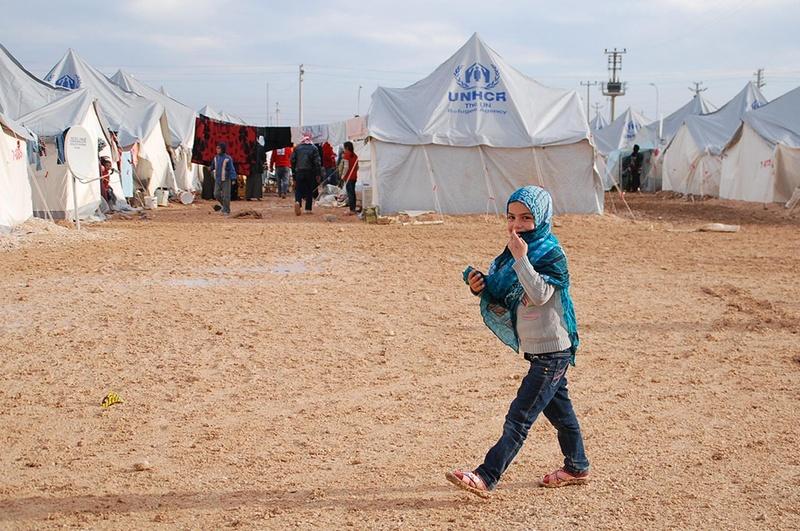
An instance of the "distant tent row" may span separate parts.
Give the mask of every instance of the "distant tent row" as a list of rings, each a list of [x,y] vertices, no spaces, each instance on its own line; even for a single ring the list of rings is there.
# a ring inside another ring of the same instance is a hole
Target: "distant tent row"
[[[199,170],[191,161],[196,112],[160,91],[153,89],[122,70],[109,78],[83,60],[74,50],[69,50],[42,80],[28,71],[0,44],[0,114],[3,126],[3,145],[16,145],[16,138],[24,145],[25,160],[17,159],[18,150],[4,151],[2,157],[6,160],[12,151],[14,164],[8,163],[0,179],[13,179],[15,184],[8,182],[0,211],[0,224],[19,223],[32,214],[57,218],[72,217],[73,202],[71,181],[59,142],[66,130],[75,125],[84,125],[98,140],[98,157],[106,156],[122,164],[122,174],[128,176],[128,182],[123,183],[118,172],[113,173],[110,184],[115,196],[124,203],[124,198],[132,196],[135,188],[143,188],[146,195],[153,195],[157,188],[192,191],[199,189]],[[100,203],[99,168],[93,182],[77,184],[78,214],[81,219],[94,215]],[[242,119],[206,108],[200,110],[227,121],[244,123]],[[10,171],[11,165],[27,166],[24,180],[18,170]],[[34,162],[33,151],[43,153]],[[15,208],[21,204],[27,205],[25,209]]]
[[[86,88],[99,101],[101,113],[112,130],[117,132],[117,141],[123,149],[138,145],[138,165],[136,175],[140,182],[145,184],[149,195],[154,195],[156,188],[163,188],[177,189],[175,174],[167,147],[167,140],[170,136],[166,111],[161,103],[143,98],[116,85],[107,77],[79,57],[75,51],[70,49],[45,77],[45,80],[57,85],[70,88]]]
[[[218,111],[207,105],[199,109],[198,113],[213,119],[220,121],[243,125],[247,125],[246,121],[235,115],[222,111]]]
[[[719,193],[723,150],[738,128],[744,115],[749,111],[767,104],[766,100],[754,83],[750,82],[733,98],[718,110],[708,114],[688,116],[675,134],[664,154],[662,173],[662,189],[666,191],[674,191],[686,194],[718,196]]]
[[[360,121],[363,133],[356,138],[362,162],[360,174],[368,173],[374,201],[385,213],[403,210],[435,210],[441,213],[500,213],[513,189],[528,184],[539,184],[552,192],[556,213],[602,213],[604,191],[618,184],[620,165],[635,143],[647,151],[649,172],[642,176],[643,188],[755,201],[786,201],[800,186],[800,88],[769,103],[752,83],[716,112],[700,95],[659,122],[651,121],[630,109],[609,124],[599,113],[588,123],[578,93],[545,87],[517,70],[474,34],[460,49],[425,78],[406,88],[377,88],[367,117],[315,127],[342,130],[350,139],[350,121]],[[0,44],[0,183],[7,192],[0,200],[0,227],[12,226],[32,214],[71,218],[72,190],[60,143],[67,128],[81,124],[98,139],[98,154],[120,162],[123,178],[112,176],[111,187],[118,198],[131,197],[136,187],[151,195],[159,188],[198,190],[201,171],[191,161],[196,115],[246,126],[244,119],[205,106],[197,112],[121,70],[108,78],[70,49],[42,80],[32,75]],[[102,202],[97,182],[78,184],[78,216],[91,216]]]

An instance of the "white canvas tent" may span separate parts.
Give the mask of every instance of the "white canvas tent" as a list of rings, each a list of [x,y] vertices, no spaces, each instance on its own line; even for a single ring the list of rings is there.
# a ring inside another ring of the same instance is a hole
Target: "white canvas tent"
[[[117,139],[121,147],[128,149],[138,144],[138,164],[136,168],[137,177],[142,182],[147,183],[147,191],[152,196],[158,187],[176,189],[175,175],[167,148],[166,138],[169,138],[168,122],[164,108],[160,103],[149,101],[136,94],[124,90],[113,83],[104,75],[79,57],[71,48],[44,78],[58,85],[73,89],[86,87],[99,102],[103,118],[117,134]]]
[[[54,86],[38,78],[26,70],[11,54],[6,48],[0,45],[0,110],[8,119],[15,119],[22,115],[37,109],[68,94],[68,90]]]
[[[207,105],[198,110],[198,114],[206,116],[215,120],[228,122],[231,123],[243,125],[247,125],[245,121],[241,118],[237,116],[227,113],[223,111],[219,111],[219,112]]]
[[[800,188],[800,86],[764,106],[745,114],[739,127],[724,151],[721,170],[720,197],[724,198],[766,203],[789,201],[794,191]]]
[[[59,162],[59,155],[55,140],[66,130],[75,125],[83,125],[97,140],[102,140],[105,145],[98,153],[98,157],[106,156],[113,159],[110,140],[107,135],[96,100],[88,90],[80,89],[71,92],[69,95],[21,117],[19,121],[36,134],[44,141],[47,155],[42,157],[40,169],[31,164],[30,172],[33,195],[33,206],[34,214],[40,217],[51,216],[56,219],[73,219],[74,215],[72,177],[65,162]],[[78,181],[76,185],[78,215],[79,219],[86,219],[93,216],[97,211],[101,201],[98,164],[93,181],[85,183]],[[117,198],[122,201],[124,197],[118,174],[114,173],[111,180],[111,186]]]
[[[634,140],[638,132],[649,124],[650,120],[630,108],[629,108],[612,122],[600,130],[592,133],[592,137],[596,150],[596,163],[602,179],[604,190],[611,190],[618,180],[620,162],[624,151],[629,151],[634,144]]]
[[[31,217],[32,212],[31,190],[27,170],[27,141],[32,140],[32,135],[21,125],[0,113],[0,232],[8,232],[15,226],[22,223]]]
[[[374,200],[385,212],[405,210],[437,210],[447,213],[465,213],[504,212],[506,199],[518,187],[528,184],[540,184],[552,193],[556,212],[600,213],[603,207],[602,186],[593,169],[593,150],[588,139],[589,133],[580,98],[576,92],[545,87],[510,66],[475,34],[452,56],[427,77],[409,87],[397,89],[379,87],[373,95],[368,119]]]
[[[606,156],[615,151],[634,146],[634,140],[637,134],[642,128],[647,126],[651,121],[645,117],[630,108],[628,108],[625,112],[599,131],[593,133],[593,138],[597,151]]]
[[[194,140],[196,114],[194,110],[173,99],[161,91],[152,88],[120,69],[110,80],[115,84],[126,91],[134,93],[150,101],[157,102],[163,106],[166,112],[170,134],[170,144],[174,155],[176,185],[178,189],[192,191],[197,189],[195,179],[196,169],[191,162],[191,152]]]
[[[651,157],[648,173],[643,176],[642,182],[643,188],[652,191],[662,190],[663,147],[670,143],[680,127],[688,116],[707,114],[714,110],[712,105],[700,95],[695,95],[689,102],[660,121],[656,121],[640,129],[633,142],[647,148],[654,147],[653,157]],[[659,135],[659,128],[662,129]]]
[[[766,100],[754,83],[749,82],[740,92],[718,110],[708,114],[688,116],[665,150],[663,156],[662,179],[662,189],[685,194],[719,196],[722,159],[721,153],[738,128],[745,113],[766,104]]]
[[[601,130],[606,127],[609,123],[608,121],[602,113],[597,112],[595,116],[590,120],[589,124],[590,132],[594,133]]]

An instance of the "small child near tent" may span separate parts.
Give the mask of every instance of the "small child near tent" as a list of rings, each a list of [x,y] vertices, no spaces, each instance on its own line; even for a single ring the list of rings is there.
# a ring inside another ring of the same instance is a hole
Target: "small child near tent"
[[[576,319],[569,291],[569,276],[566,257],[556,237],[551,233],[552,213],[552,198],[548,192],[536,186],[527,186],[514,192],[508,200],[507,211],[509,240],[507,248],[493,261],[486,275],[469,266],[464,272],[464,279],[473,294],[481,297],[481,312],[485,323],[506,345],[523,354],[530,367],[506,416],[502,436],[486,455],[483,464],[473,471],[457,470],[446,473],[446,478],[457,487],[482,497],[488,497],[521,448],[534,421],[542,412],[557,430],[559,443],[565,458],[563,467],[543,477],[539,485],[546,487],[558,487],[588,482],[589,466],[578,421],[568,394],[566,374],[569,365],[573,364],[579,342]]]

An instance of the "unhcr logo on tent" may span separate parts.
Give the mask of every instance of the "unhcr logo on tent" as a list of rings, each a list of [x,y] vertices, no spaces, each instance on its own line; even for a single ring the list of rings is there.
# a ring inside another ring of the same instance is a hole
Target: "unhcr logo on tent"
[[[80,77],[76,74],[74,77],[70,75],[66,74],[56,80],[55,85],[63,87],[69,89],[76,89],[80,87]]]
[[[465,68],[462,64],[454,70],[453,75],[458,86],[464,90],[448,91],[448,98],[449,102],[465,102],[464,108],[450,109],[450,112],[463,113],[469,113],[478,111],[504,114],[508,111],[493,108],[493,102],[507,102],[507,93],[503,91],[492,91],[500,82],[501,75],[498,68],[493,63],[488,66],[476,62]]]
[[[625,138],[628,139],[633,139],[636,135],[640,127],[638,124],[630,120],[627,124],[627,128]]]

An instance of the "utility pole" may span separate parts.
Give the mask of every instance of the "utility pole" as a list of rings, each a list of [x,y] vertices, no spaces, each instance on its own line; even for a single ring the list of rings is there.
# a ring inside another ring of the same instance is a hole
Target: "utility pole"
[[[702,81],[700,82],[691,82],[694,84],[694,88],[690,87],[688,87],[689,90],[695,93],[695,96],[700,96],[700,93],[705,91],[709,89],[706,87],[700,88],[703,83]]]
[[[625,86],[618,76],[618,72],[621,72],[622,64],[622,55],[627,53],[626,47],[620,51],[615,48],[611,51],[605,48],[604,52],[608,57],[608,69],[610,74],[608,82],[603,90],[603,94],[610,97],[611,100],[610,121],[613,121],[615,117],[615,99],[619,96],[624,96],[625,92]]]
[[[303,64],[300,64],[299,69],[299,125],[301,131],[304,124],[303,105],[303,90],[304,72]]]
[[[660,108],[660,99],[659,88],[656,84],[652,82],[648,84],[655,88],[656,92],[656,117],[659,122],[658,137],[660,143],[662,138],[663,130],[663,119],[661,115]]]
[[[276,102],[275,119],[275,125],[278,126],[280,125],[280,115],[279,102]]]
[[[582,86],[586,86],[587,93],[586,104],[586,110],[587,122],[590,121],[590,87],[600,85],[600,81],[587,81],[585,82],[581,81],[580,84]]]
[[[363,87],[360,84],[358,87],[357,106],[357,111],[356,116],[360,116],[360,107],[361,91]]]
[[[267,82],[266,85],[266,103],[267,121],[266,125],[269,126],[271,125],[270,120],[270,89],[269,82]]]
[[[766,82],[764,78],[764,68],[759,68],[755,74],[756,80],[757,88],[761,89],[762,88],[766,85]]]

